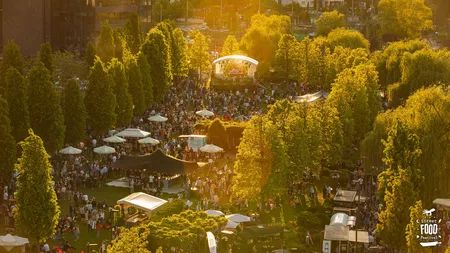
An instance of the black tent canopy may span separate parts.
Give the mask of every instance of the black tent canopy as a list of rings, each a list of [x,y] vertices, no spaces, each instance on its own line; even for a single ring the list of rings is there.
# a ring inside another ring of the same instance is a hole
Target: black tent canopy
[[[123,156],[118,160],[114,163],[112,163],[112,167],[116,168],[129,169],[145,169],[152,172],[171,174],[187,174],[192,172],[199,167],[196,162],[185,161],[166,155],[159,149],[153,153],[149,155],[137,156]]]

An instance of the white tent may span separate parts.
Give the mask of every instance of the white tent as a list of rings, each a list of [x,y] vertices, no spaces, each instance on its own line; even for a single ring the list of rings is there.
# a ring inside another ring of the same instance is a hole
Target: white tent
[[[199,110],[201,111],[197,111],[196,114],[200,116],[204,116],[209,117],[214,116],[214,113],[208,110]]]
[[[147,144],[156,145],[160,143],[160,141],[152,138],[150,137],[146,137],[148,138],[141,139],[137,141],[142,144]]]
[[[246,222],[250,222],[251,220],[251,218],[247,216],[240,214],[231,214],[233,215],[229,215],[225,216],[228,220],[238,223]]]
[[[107,138],[104,138],[103,141],[110,143],[123,143],[127,140],[125,139],[124,139],[118,136],[115,135]]]
[[[217,210],[206,210],[205,213],[206,213],[210,216],[223,216],[226,215],[222,212]]]
[[[225,228],[230,229],[236,229],[239,224],[239,223],[229,220],[228,219],[227,226],[226,224]]]
[[[224,151],[223,148],[221,148],[215,145],[209,144],[208,144],[200,148],[200,149],[202,152],[213,153],[223,152]]]
[[[113,148],[105,145],[100,147],[94,148],[94,152],[98,154],[112,154],[116,152],[117,151]]]
[[[128,128],[116,134],[118,136],[123,137],[127,137],[142,138],[146,137],[151,134],[150,133],[136,128]]]
[[[154,115],[156,116],[152,116],[148,118],[149,121],[156,122],[164,122],[168,120],[168,118],[158,115]]]
[[[60,150],[59,153],[64,154],[71,154],[69,155],[76,154],[81,154],[82,152],[82,150],[75,148],[71,146],[65,148]]]
[[[1,246],[7,250],[5,251],[9,251],[13,250],[11,249],[17,246],[21,246],[29,243],[29,240],[26,238],[21,237],[17,236],[13,236],[10,234],[8,234],[4,236],[0,236],[0,246]]]
[[[117,201],[118,204],[122,204],[135,207],[136,208],[140,210],[142,210],[149,214],[150,213],[161,206],[167,203],[167,201],[163,199],[158,198],[151,195],[140,192],[136,192],[128,196]]]

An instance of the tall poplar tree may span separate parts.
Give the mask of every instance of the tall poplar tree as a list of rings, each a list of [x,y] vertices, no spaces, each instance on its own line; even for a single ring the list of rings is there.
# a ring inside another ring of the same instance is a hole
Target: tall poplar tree
[[[110,61],[115,55],[115,49],[114,36],[114,32],[110,25],[106,23],[107,24],[103,24],[100,33],[96,47],[96,52],[102,61],[106,63]]]
[[[224,56],[236,54],[239,52],[239,44],[234,35],[228,35],[226,39],[222,48],[221,56]]]
[[[23,76],[15,68],[11,67],[8,71],[6,77],[7,91],[6,96],[9,107],[9,117],[11,121],[12,134],[17,142],[21,141],[25,139],[28,134],[28,129],[30,128],[30,124],[28,104],[27,87],[26,82]]]
[[[179,28],[175,28],[172,33],[173,35],[172,58],[172,67],[173,75],[176,76],[187,76],[189,71],[188,56],[188,46],[187,41],[183,34],[182,30]]]
[[[29,135],[24,141],[20,143],[22,150],[22,155],[19,159],[15,167],[18,172],[17,183],[17,190],[15,193],[16,205],[14,215],[16,228],[24,234],[40,243],[45,241],[54,235],[60,213],[60,209],[57,200],[56,194],[52,185],[53,179],[51,175],[52,167],[49,161],[49,156],[46,151],[40,137],[30,130]]]
[[[114,82],[113,91],[116,97],[116,107],[115,112],[117,115],[117,125],[119,126],[128,125],[131,121],[133,114],[133,103],[131,95],[129,91],[129,86],[124,66],[117,58],[114,58],[108,67],[108,72],[111,76]]]
[[[93,43],[91,42],[89,42],[86,46],[85,59],[86,63],[89,68],[91,68],[94,64],[96,53],[96,51]]]
[[[88,80],[88,84],[85,93],[85,105],[87,112],[87,122],[93,132],[99,134],[104,133],[111,129],[115,124],[117,119],[117,115],[115,111],[116,105],[116,97],[114,94],[112,89],[113,83],[111,76],[107,73],[101,60],[97,58],[91,70]]]
[[[0,183],[9,184],[11,177],[12,179],[14,165],[16,158],[16,142],[11,134],[11,130],[10,121],[8,115],[8,105],[5,99],[0,96]]]
[[[202,83],[207,80],[202,80],[201,76],[203,72],[208,72],[211,67],[210,56],[208,52],[209,43],[209,39],[199,31],[194,32],[189,35],[195,41],[192,45],[189,50],[189,54],[190,68],[195,71],[199,74],[199,82]]]
[[[142,75],[136,59],[134,56],[129,62],[127,68],[128,77],[129,83],[129,91],[132,97],[134,108],[134,115],[141,115],[145,110],[145,97],[143,85],[142,80]]]
[[[83,95],[80,90],[80,86],[75,79],[71,79],[64,87],[64,109],[63,107],[66,130],[65,138],[65,142],[71,144],[77,144],[84,140],[86,131],[86,112],[84,104]]]
[[[142,53],[145,55],[150,66],[151,77],[153,82],[153,98],[158,101],[161,101],[164,95],[172,84],[173,80],[171,63],[171,59],[168,42],[166,41],[165,37],[161,31],[156,29],[152,29],[148,34],[146,40],[141,48]]]
[[[137,62],[140,68],[142,76],[142,80],[144,92],[145,102],[145,106],[148,107],[153,103],[153,84],[150,70],[150,66],[145,55],[141,52],[139,52],[137,56]]]
[[[56,151],[63,146],[65,133],[64,117],[60,103],[60,97],[51,78],[50,73],[40,61],[31,70],[29,76],[29,81],[28,104],[30,119],[30,124],[35,133],[41,137],[44,142],[46,149],[49,153]]]
[[[6,90],[6,80],[5,82],[6,74],[7,72],[10,67],[14,67],[15,68],[23,75],[25,74],[25,63],[19,47],[14,41],[9,41],[8,43],[3,50],[3,59],[0,66],[1,68],[0,79],[0,92],[1,94],[5,94]]]
[[[55,69],[55,59],[52,50],[52,46],[51,48],[50,42],[46,42],[41,45],[41,50],[39,53],[39,58],[40,60],[49,71],[51,76],[53,76]]]

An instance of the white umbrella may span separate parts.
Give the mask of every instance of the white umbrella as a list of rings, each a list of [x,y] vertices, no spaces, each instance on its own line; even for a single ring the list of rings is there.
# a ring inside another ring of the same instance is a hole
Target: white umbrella
[[[82,150],[75,148],[71,146],[65,148],[60,150],[59,153],[64,154],[70,154],[68,155],[77,154],[81,154],[82,152]]]
[[[201,111],[197,111],[196,114],[200,116],[204,116],[209,117],[214,116],[214,113],[208,110],[199,110]]]
[[[147,144],[156,145],[160,143],[160,141],[152,138],[150,137],[146,137],[148,138],[141,139],[137,141],[142,144]]]
[[[158,122],[164,122],[168,120],[168,118],[158,115],[154,115],[156,116],[152,116],[148,118],[149,121]]]
[[[105,145],[100,147],[94,148],[94,152],[100,154],[112,154],[116,152],[117,151],[113,148]]]
[[[239,224],[239,223],[229,220],[228,219],[227,225],[224,227],[227,228],[236,229]]]
[[[142,138],[146,137],[151,134],[150,133],[136,128],[128,128],[116,134],[116,136],[125,137]]]
[[[213,153],[223,152],[223,148],[221,148],[215,145],[209,144],[208,144],[200,148],[200,149],[202,152]]]
[[[10,234],[8,234],[4,236],[0,236],[0,246],[4,247],[8,252],[13,248],[17,246],[21,246],[26,244],[30,241],[26,238],[21,237],[17,236],[13,236]]]
[[[206,213],[210,216],[224,216],[224,213],[220,211],[216,210],[206,210],[205,213]]]
[[[115,135],[107,138],[104,138],[103,141],[110,143],[122,143],[126,141],[126,140],[118,136]]]
[[[233,215],[229,215],[225,216],[228,220],[238,223],[246,222],[250,222],[251,220],[251,218],[247,216],[240,214],[231,214]]]

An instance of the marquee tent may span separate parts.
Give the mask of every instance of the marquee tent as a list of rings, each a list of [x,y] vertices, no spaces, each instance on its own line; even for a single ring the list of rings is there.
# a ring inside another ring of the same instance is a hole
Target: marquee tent
[[[136,128],[128,128],[116,134],[118,136],[123,137],[138,138],[142,138],[146,137],[151,134],[150,133]]]
[[[159,148],[158,150],[153,153],[149,155],[137,156],[122,156],[119,160],[114,163],[112,163],[112,167],[118,168],[129,169],[145,169],[149,171],[154,172],[172,174],[187,174],[192,172],[198,168],[198,164],[195,162],[184,161],[164,154]]]
[[[130,206],[132,206],[147,213],[150,213],[161,206],[167,203],[167,201],[163,199],[158,198],[154,196],[140,192],[136,192],[128,196],[117,201],[118,204],[122,204]]]

